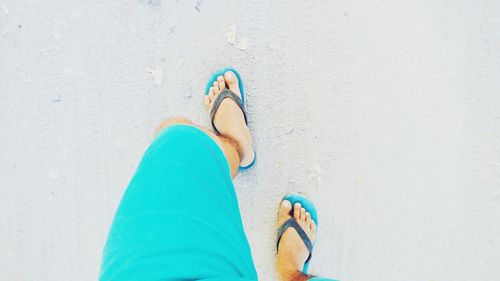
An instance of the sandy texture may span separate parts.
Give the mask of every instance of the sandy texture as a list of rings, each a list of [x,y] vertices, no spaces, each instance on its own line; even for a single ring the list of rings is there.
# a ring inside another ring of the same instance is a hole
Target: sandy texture
[[[201,104],[204,86],[209,73],[220,66],[232,65],[241,71],[247,85],[250,122],[259,156],[256,167],[235,180],[246,230],[261,280],[274,280],[273,264],[276,207],[282,195],[291,191],[301,191],[312,197],[318,206],[320,225],[316,250],[311,266],[311,272],[348,280],[496,280],[500,272],[500,1],[207,1],[132,0],[128,1],[60,1],[0,0],[0,280],[95,280],[98,274],[100,255],[111,220],[121,196],[153,134],[155,126],[167,116],[182,115],[204,125],[209,125]]]

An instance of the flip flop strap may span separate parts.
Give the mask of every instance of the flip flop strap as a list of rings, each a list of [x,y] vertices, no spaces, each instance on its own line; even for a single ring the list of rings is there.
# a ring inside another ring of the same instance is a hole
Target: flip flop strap
[[[217,97],[215,100],[210,113],[212,126],[217,133],[220,134],[214,123],[214,118],[217,111],[221,104],[224,99],[229,98],[232,100],[239,106],[243,113],[244,119],[246,124],[248,124],[246,114],[242,100],[242,99],[233,92],[225,88]]]
[[[299,224],[292,218],[290,218],[278,228],[277,237],[278,235],[277,244],[277,248],[283,234],[289,227],[293,227],[297,232],[307,248],[309,252],[309,255],[305,263],[309,262],[311,258],[312,253],[313,245],[311,241],[305,232]]]

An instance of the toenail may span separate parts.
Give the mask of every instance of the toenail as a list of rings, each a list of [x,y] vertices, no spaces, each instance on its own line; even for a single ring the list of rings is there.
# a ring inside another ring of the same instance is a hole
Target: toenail
[[[288,207],[291,206],[290,202],[287,200],[283,200],[282,203],[283,208],[284,207]]]

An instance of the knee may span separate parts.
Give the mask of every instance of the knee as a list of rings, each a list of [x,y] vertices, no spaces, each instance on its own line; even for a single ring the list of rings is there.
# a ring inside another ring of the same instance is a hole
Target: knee
[[[179,124],[193,124],[188,118],[182,117],[174,117],[163,121],[160,123],[156,130],[156,133],[160,132],[163,129],[169,126]]]

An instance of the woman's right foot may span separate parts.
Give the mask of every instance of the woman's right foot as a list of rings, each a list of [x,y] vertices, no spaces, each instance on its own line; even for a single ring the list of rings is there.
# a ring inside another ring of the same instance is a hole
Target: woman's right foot
[[[221,103],[215,114],[213,122],[220,134],[235,141],[238,147],[238,152],[240,156],[240,166],[243,167],[250,165],[253,161],[255,157],[253,146],[252,137],[248,127],[246,124],[242,110],[232,99],[226,98]],[[209,114],[218,95],[226,88],[227,88],[241,98],[241,93],[239,87],[239,82],[235,74],[231,71],[226,71],[223,76],[219,76],[213,84],[205,98],[205,106]]]
[[[309,252],[303,241],[295,229],[290,226],[283,234],[279,242],[276,263],[277,270],[280,280],[292,280],[292,277],[296,277],[300,280],[308,275],[301,274],[301,271],[310,253]],[[316,225],[308,212],[302,207],[300,203],[297,203],[293,206],[293,219],[297,222],[307,235],[313,244],[314,242],[316,231]],[[289,212],[292,210],[291,202],[287,200],[283,200],[280,205],[278,219],[278,226],[281,226],[285,222],[292,217]]]

